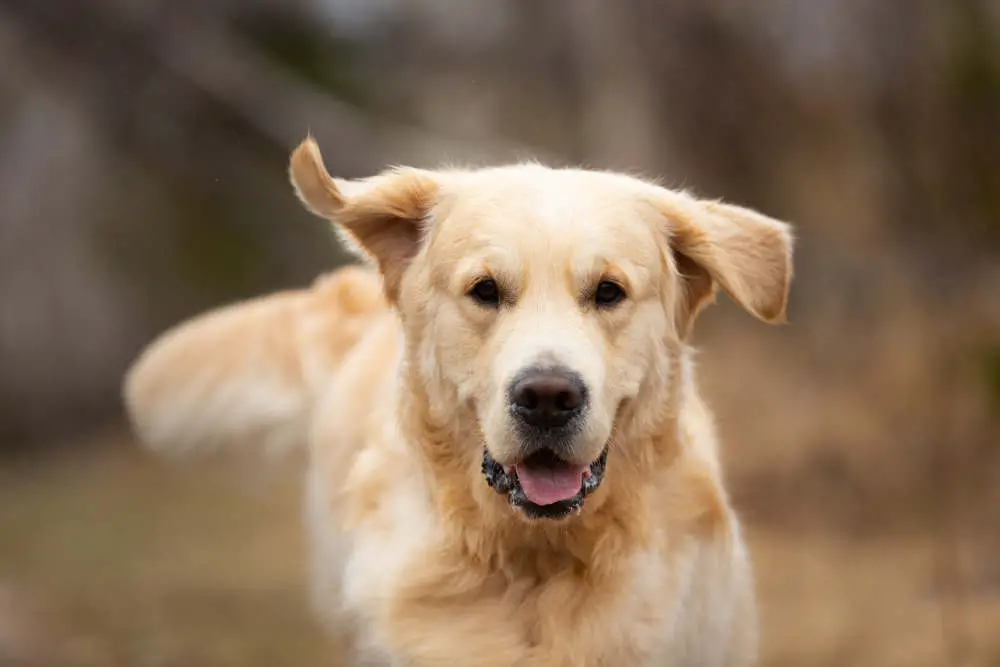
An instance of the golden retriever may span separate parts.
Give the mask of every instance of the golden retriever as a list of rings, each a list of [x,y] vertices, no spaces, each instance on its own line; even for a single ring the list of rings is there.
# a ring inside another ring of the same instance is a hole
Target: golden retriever
[[[291,155],[290,177],[305,206],[333,223],[346,245],[375,268],[343,267],[306,288],[224,308],[186,323],[152,344],[129,372],[124,395],[140,438],[157,450],[182,451],[239,442],[308,447],[307,522],[313,549],[314,597],[331,628],[351,639],[350,664],[420,667],[595,667],[748,665],[755,660],[757,633],[752,572],[738,523],[724,489],[712,419],[696,388],[689,337],[695,317],[720,289],[761,321],[783,321],[791,282],[792,236],[788,225],[742,207],[697,198],[631,176],[528,164],[469,170],[392,169],[365,181],[331,179],[315,142],[308,137]]]

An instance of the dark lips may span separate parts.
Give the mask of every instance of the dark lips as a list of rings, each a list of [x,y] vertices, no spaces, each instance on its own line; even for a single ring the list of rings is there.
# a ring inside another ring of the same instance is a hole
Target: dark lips
[[[522,488],[515,471],[507,472],[490,454],[488,449],[484,448],[482,471],[489,486],[500,494],[506,494],[510,504],[519,509],[529,518],[561,519],[574,512],[579,512],[584,503],[584,499],[598,488],[605,474],[608,451],[606,447],[599,457],[590,466],[590,475],[583,478],[580,490],[574,497],[546,505],[539,505],[529,500]]]

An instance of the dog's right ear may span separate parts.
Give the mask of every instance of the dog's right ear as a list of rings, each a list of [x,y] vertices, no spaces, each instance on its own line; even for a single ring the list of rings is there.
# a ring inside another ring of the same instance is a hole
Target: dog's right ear
[[[333,179],[326,170],[317,143],[308,136],[292,153],[289,168],[290,178],[299,198],[312,212],[333,222],[349,249],[365,259],[373,260],[382,275],[386,297],[391,303],[396,301],[403,275],[410,261],[417,254],[425,234],[427,217],[437,198],[439,183],[430,172],[414,169],[397,168],[368,179],[353,181]]]

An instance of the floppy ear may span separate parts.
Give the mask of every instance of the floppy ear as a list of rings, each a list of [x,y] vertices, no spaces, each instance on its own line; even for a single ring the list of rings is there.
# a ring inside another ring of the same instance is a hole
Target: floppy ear
[[[770,323],[784,323],[793,268],[792,257],[793,238],[790,225],[745,208],[719,202],[697,200],[681,193],[670,193],[659,206],[668,219],[670,237],[684,285],[684,290],[678,304],[678,322],[681,334],[687,336],[695,318],[702,308],[712,302],[717,288],[721,288],[737,303],[760,320]]]
[[[406,267],[418,251],[424,236],[426,218],[436,199],[439,184],[429,172],[413,169],[394,169],[368,179],[353,181],[333,179],[326,170],[317,143],[308,136],[292,153],[289,168],[290,179],[300,200],[315,214],[332,221],[348,249],[364,259],[374,260],[383,278],[385,294],[390,302],[395,302]]]

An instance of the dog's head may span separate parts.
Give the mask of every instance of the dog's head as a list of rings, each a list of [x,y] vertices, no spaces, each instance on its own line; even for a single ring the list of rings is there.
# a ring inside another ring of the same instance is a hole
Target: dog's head
[[[387,299],[400,311],[410,351],[408,362],[427,388],[432,413],[466,410],[478,425],[477,439],[456,444],[455,457],[481,456],[486,481],[529,517],[561,518],[579,509],[614,462],[614,447],[609,448],[622,408],[650,387],[667,388],[674,382],[678,353],[697,313],[720,288],[757,318],[774,323],[784,318],[791,274],[791,236],[787,225],[740,207],[705,201],[623,175],[525,165],[467,171],[394,170],[364,181],[336,181],[327,174],[315,143],[309,138],[292,154],[291,175],[301,200],[316,213],[333,220],[350,247],[379,267]]]

